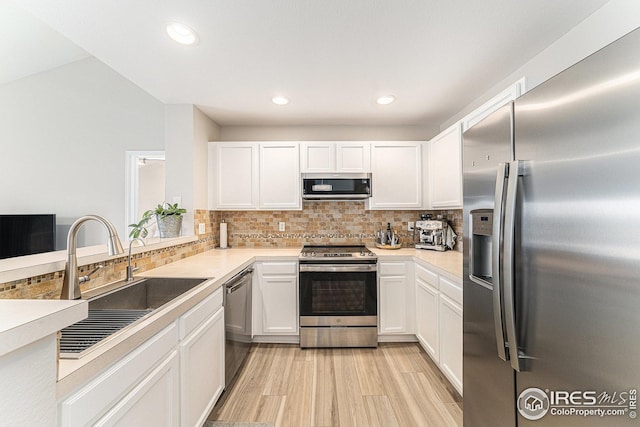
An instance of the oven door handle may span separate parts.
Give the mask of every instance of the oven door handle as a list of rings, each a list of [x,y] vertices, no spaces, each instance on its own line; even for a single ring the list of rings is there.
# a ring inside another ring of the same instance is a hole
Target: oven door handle
[[[377,264],[352,264],[348,265],[332,264],[315,264],[311,265],[307,264],[300,264],[299,269],[300,273],[307,272],[373,272],[377,271]]]

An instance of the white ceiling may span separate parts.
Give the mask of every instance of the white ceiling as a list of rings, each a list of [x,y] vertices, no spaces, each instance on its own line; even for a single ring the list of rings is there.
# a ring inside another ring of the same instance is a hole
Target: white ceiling
[[[604,0],[294,0],[14,0],[19,4],[66,37],[163,102],[174,104],[195,104],[220,125],[439,125],[484,93],[604,4]],[[197,46],[181,46],[169,39],[164,32],[165,23],[174,20],[182,22],[197,30],[200,40]],[[374,99],[383,94],[395,94],[396,102],[386,106],[378,106]],[[286,95],[291,101],[288,106],[276,106],[269,101],[275,95]],[[58,39],[49,32],[43,36],[49,40]],[[18,51],[31,49],[17,46]],[[76,47],[71,54],[79,55]]]

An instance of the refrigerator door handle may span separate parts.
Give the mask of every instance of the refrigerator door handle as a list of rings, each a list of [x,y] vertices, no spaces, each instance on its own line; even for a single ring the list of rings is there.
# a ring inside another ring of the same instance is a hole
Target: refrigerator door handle
[[[509,165],[506,163],[499,163],[497,170],[495,191],[492,239],[492,269],[494,326],[496,338],[498,355],[503,361],[508,361],[508,354],[506,350],[507,344],[505,339],[502,302],[502,284],[503,270],[502,266],[503,252],[502,241],[503,243],[503,206],[505,181]]]
[[[518,372],[522,370],[521,360],[519,356],[519,349],[516,324],[514,294],[514,277],[515,228],[516,212],[516,200],[518,183],[518,179],[521,174],[521,162],[516,160],[509,163],[504,213],[503,258],[503,271],[504,273],[503,282],[505,322],[509,347],[509,357],[512,368]]]

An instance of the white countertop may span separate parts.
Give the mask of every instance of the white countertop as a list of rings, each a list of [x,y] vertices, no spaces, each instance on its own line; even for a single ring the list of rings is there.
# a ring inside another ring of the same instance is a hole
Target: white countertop
[[[198,278],[213,278],[217,281],[221,279],[225,280],[240,270],[256,261],[286,259],[297,260],[301,247],[295,248],[254,248],[232,249],[215,249],[150,270],[140,273],[140,276],[149,277],[175,277]]]
[[[441,272],[447,273],[452,276],[460,280],[462,279],[463,269],[463,253],[456,251],[447,251],[441,252],[437,251],[408,248],[394,249],[389,250],[376,248],[368,248],[378,255],[379,260],[396,259],[421,261],[428,264]]]
[[[151,270],[143,272],[140,276],[153,277],[188,277],[226,279],[239,270],[255,261],[285,259],[297,260],[301,247],[295,248],[267,248],[215,249]],[[405,248],[393,250],[389,250],[374,248],[370,248],[381,260],[390,259],[423,261],[438,269],[458,278],[462,278],[462,253],[455,251],[447,251],[443,252]]]
[[[80,300],[26,300],[22,299],[14,300],[0,299],[0,357],[17,349],[30,344],[46,336],[53,334],[70,325],[87,317],[88,313],[88,305],[86,301]]]

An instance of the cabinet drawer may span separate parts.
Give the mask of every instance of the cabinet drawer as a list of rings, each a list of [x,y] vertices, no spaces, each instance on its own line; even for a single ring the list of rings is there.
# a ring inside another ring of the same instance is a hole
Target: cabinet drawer
[[[266,262],[261,264],[261,275],[298,275],[297,263],[295,262]]]
[[[199,325],[204,321],[212,316],[223,304],[223,289],[220,288],[207,297],[186,313],[179,319],[180,331],[180,338],[181,340],[188,335]]]
[[[415,273],[417,278],[430,285],[437,289],[438,289],[438,275],[435,273],[416,263],[416,268]]]
[[[402,262],[380,262],[378,265],[378,271],[381,276],[405,276],[407,273],[407,268],[406,263]]]
[[[443,277],[440,277],[439,280],[440,289],[442,293],[450,298],[454,301],[461,305],[462,303],[462,288],[460,284],[454,282],[447,279]]]

